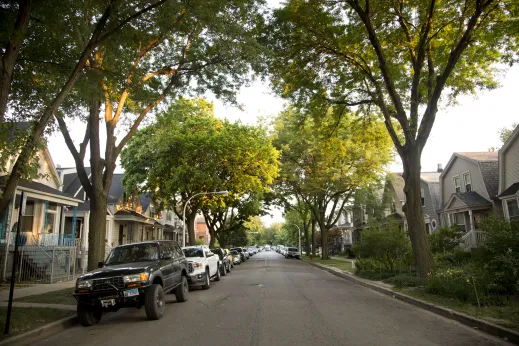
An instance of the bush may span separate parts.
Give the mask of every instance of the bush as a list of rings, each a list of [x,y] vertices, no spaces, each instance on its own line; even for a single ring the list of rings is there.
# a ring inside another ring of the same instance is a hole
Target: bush
[[[442,228],[437,232],[433,233],[429,235],[429,241],[432,253],[439,253],[450,252],[458,248],[461,239],[463,234],[460,231],[459,226],[456,225],[451,227],[446,228]]]
[[[397,275],[397,273],[383,272],[363,271],[361,272],[357,272],[356,275],[362,278],[375,281],[382,281],[389,278],[393,277]]]
[[[375,227],[363,232],[361,242],[354,247],[354,251],[358,258],[367,258],[375,261],[376,264],[382,264],[386,272],[391,272],[395,271],[397,266],[402,265],[409,265],[412,260],[410,242],[405,236],[404,232],[400,231],[396,226],[389,226],[388,229],[382,229]]]
[[[400,274],[395,276],[387,278],[383,282],[394,285],[394,286],[399,288],[414,287],[423,287],[427,285],[427,279],[418,277],[414,275],[408,274]]]
[[[478,250],[474,252],[474,256],[479,266],[486,272],[483,276],[487,282],[492,284],[487,288],[489,292],[505,293],[511,295],[519,292],[519,223],[511,223],[504,219],[491,217],[481,221],[481,229],[486,231],[485,241]]]
[[[452,250],[448,252],[438,253],[434,254],[434,262],[436,266],[442,268],[446,267],[461,266],[471,261],[472,257],[472,253],[464,250],[458,247],[457,247]]]
[[[428,293],[456,299],[463,301],[476,301],[474,289],[471,283],[472,281],[466,275],[461,268],[448,268],[450,269],[439,270],[431,274],[430,278],[428,279],[425,291]]]

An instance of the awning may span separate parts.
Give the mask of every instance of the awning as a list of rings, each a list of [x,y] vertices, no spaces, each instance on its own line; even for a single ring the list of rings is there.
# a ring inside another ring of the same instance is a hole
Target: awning
[[[470,210],[488,209],[492,206],[491,202],[474,191],[470,191],[472,192],[453,193],[446,204],[442,212],[458,212]]]
[[[56,203],[61,205],[72,206],[76,206],[83,201],[56,189],[41,183],[33,181],[27,180],[21,180],[18,185],[16,189],[18,191],[24,191],[27,195],[27,197],[42,200]],[[0,187],[4,187],[7,180],[7,176],[0,176]]]
[[[509,187],[498,196],[500,199],[514,196],[519,195],[519,182],[516,182]]]

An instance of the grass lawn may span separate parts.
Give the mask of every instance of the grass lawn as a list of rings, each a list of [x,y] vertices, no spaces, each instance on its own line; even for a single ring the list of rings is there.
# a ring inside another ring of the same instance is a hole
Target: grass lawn
[[[423,288],[409,288],[407,289],[396,289],[394,290],[416,298],[463,313],[508,328],[519,331],[519,302],[510,302],[504,306],[484,306],[480,308],[477,306],[456,300],[435,295],[425,293]]]
[[[58,291],[50,292],[42,294],[29,296],[24,297],[15,299],[14,301],[19,302],[33,303],[52,304],[57,304],[76,305],[76,301],[72,295],[74,288],[67,288]]]
[[[75,314],[75,311],[62,310],[42,308],[21,308],[13,307],[10,322],[10,332],[9,336],[11,336],[31,330],[41,326]],[[0,324],[3,328],[5,325],[7,309],[5,306],[0,309]],[[7,337],[2,332],[0,335],[0,341]]]
[[[331,259],[325,260],[318,258],[314,257],[311,261],[320,264],[329,266],[334,267],[343,271],[351,273],[353,271],[351,262],[344,261],[340,260],[335,260]],[[305,260],[310,261],[310,259],[308,256],[302,256]]]

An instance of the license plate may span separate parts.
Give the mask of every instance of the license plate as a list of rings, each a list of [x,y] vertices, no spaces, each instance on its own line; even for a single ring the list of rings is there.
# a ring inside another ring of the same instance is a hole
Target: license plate
[[[105,300],[101,300],[101,303],[102,307],[107,307],[116,305],[115,304],[115,299],[109,299]]]
[[[137,288],[133,289],[132,289],[124,291],[124,297],[130,297],[139,295],[139,292]]]

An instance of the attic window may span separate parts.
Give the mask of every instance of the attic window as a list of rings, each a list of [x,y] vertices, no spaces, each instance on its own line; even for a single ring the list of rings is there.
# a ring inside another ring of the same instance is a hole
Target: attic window
[[[425,206],[425,203],[424,190],[425,189],[421,188],[421,203],[422,207]]]
[[[466,172],[468,173],[464,173],[463,176],[465,187],[465,191],[468,192],[472,191],[471,186],[471,179],[470,172]]]
[[[454,188],[456,193],[462,192],[461,191],[460,179],[459,176],[455,176],[454,178],[453,176]]]

